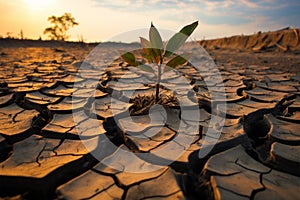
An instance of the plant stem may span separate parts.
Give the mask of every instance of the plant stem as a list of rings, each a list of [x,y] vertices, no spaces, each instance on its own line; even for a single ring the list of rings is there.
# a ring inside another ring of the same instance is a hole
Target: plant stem
[[[161,64],[159,64],[158,67],[158,73],[156,87],[156,93],[155,102],[156,104],[159,100],[159,91],[160,87],[161,75]]]
[[[155,102],[156,104],[159,100],[159,92],[160,88],[161,76],[161,69],[163,61],[163,57],[161,53],[160,58],[160,62],[158,66],[158,73],[156,87],[156,93]]]

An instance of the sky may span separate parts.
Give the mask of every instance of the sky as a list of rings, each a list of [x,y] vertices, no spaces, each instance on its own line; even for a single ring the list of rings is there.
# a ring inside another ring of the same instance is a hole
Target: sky
[[[287,27],[300,27],[300,0],[294,0],[72,0],[71,0],[0,0],[0,11],[1,15],[0,22],[0,36],[5,37],[9,34],[14,37],[19,37],[22,29],[25,38],[32,39],[47,39],[47,35],[43,35],[43,30],[51,25],[46,19],[51,15],[60,16],[67,12],[72,14],[80,25],[70,29],[70,40],[78,41],[82,36],[86,42],[95,42],[111,40],[135,40],[124,36],[135,36],[140,33],[142,37],[147,35],[145,30],[149,29],[151,21],[163,34],[163,39],[167,40],[170,35],[179,30],[184,26],[198,20],[199,26],[191,37],[193,39],[210,39],[242,34],[246,35],[261,31],[269,31],[281,29]]]

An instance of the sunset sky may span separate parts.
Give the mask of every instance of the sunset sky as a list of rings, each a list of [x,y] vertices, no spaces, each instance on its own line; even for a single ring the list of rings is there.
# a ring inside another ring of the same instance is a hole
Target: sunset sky
[[[0,36],[7,37],[7,32],[11,32],[12,36],[18,36],[22,28],[25,38],[36,39],[40,37],[46,39],[42,32],[49,24],[47,20],[48,16],[55,15],[59,16],[66,12],[71,13],[79,23],[78,27],[74,28],[70,31],[71,39],[77,41],[81,34],[86,41],[105,41],[120,33],[143,28],[148,28],[152,20],[158,29],[165,29],[174,31],[178,31],[181,27],[194,21],[199,20],[200,24],[196,31],[192,37],[194,39],[213,38],[233,35],[246,34],[251,34],[258,31],[263,31],[276,30],[289,26],[296,27],[300,27],[300,0],[189,0],[102,0],[0,0],[0,11],[1,15],[0,22]]]

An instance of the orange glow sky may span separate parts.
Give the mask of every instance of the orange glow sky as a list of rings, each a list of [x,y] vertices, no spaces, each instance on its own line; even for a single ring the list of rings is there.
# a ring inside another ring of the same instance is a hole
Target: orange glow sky
[[[289,26],[300,26],[299,17],[300,4],[298,0],[288,0],[286,1],[276,0],[199,0],[115,0],[19,0],[0,0],[1,25],[0,30],[0,36],[7,37],[7,32],[11,32],[13,37],[17,37],[22,28],[25,38],[36,39],[40,37],[47,39],[43,34],[43,30],[49,25],[47,18],[52,15],[60,16],[66,12],[70,12],[80,24],[70,31],[71,39],[77,41],[80,35],[84,37],[86,41],[104,41],[113,36],[131,30],[149,27],[151,21],[153,21],[157,27],[166,29],[176,31],[183,26],[196,20],[200,20],[200,25],[192,37],[197,39],[208,38],[213,38],[241,34],[251,34],[260,30],[264,31],[280,29]]]

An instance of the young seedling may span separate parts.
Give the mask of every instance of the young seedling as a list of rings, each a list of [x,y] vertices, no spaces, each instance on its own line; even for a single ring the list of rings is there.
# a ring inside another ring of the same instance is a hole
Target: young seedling
[[[122,59],[130,65],[136,67],[140,68],[142,70],[155,74],[157,79],[156,83],[155,102],[156,104],[159,100],[159,93],[162,73],[169,71],[179,66],[184,64],[188,61],[187,59],[187,55],[182,54],[178,55],[174,53],[185,43],[187,39],[192,33],[198,25],[198,21],[195,22],[184,27],[178,32],[171,37],[168,42],[164,45],[160,34],[156,28],[152,23],[149,32],[149,40],[148,40],[140,36],[141,47],[142,45],[143,52],[142,56],[150,63],[154,63],[157,68],[157,75],[154,70],[151,66],[144,62],[137,60],[135,55],[131,52],[127,52],[121,55]],[[162,71],[163,63],[168,67],[164,67],[164,71]],[[166,59],[168,61],[165,63]]]

